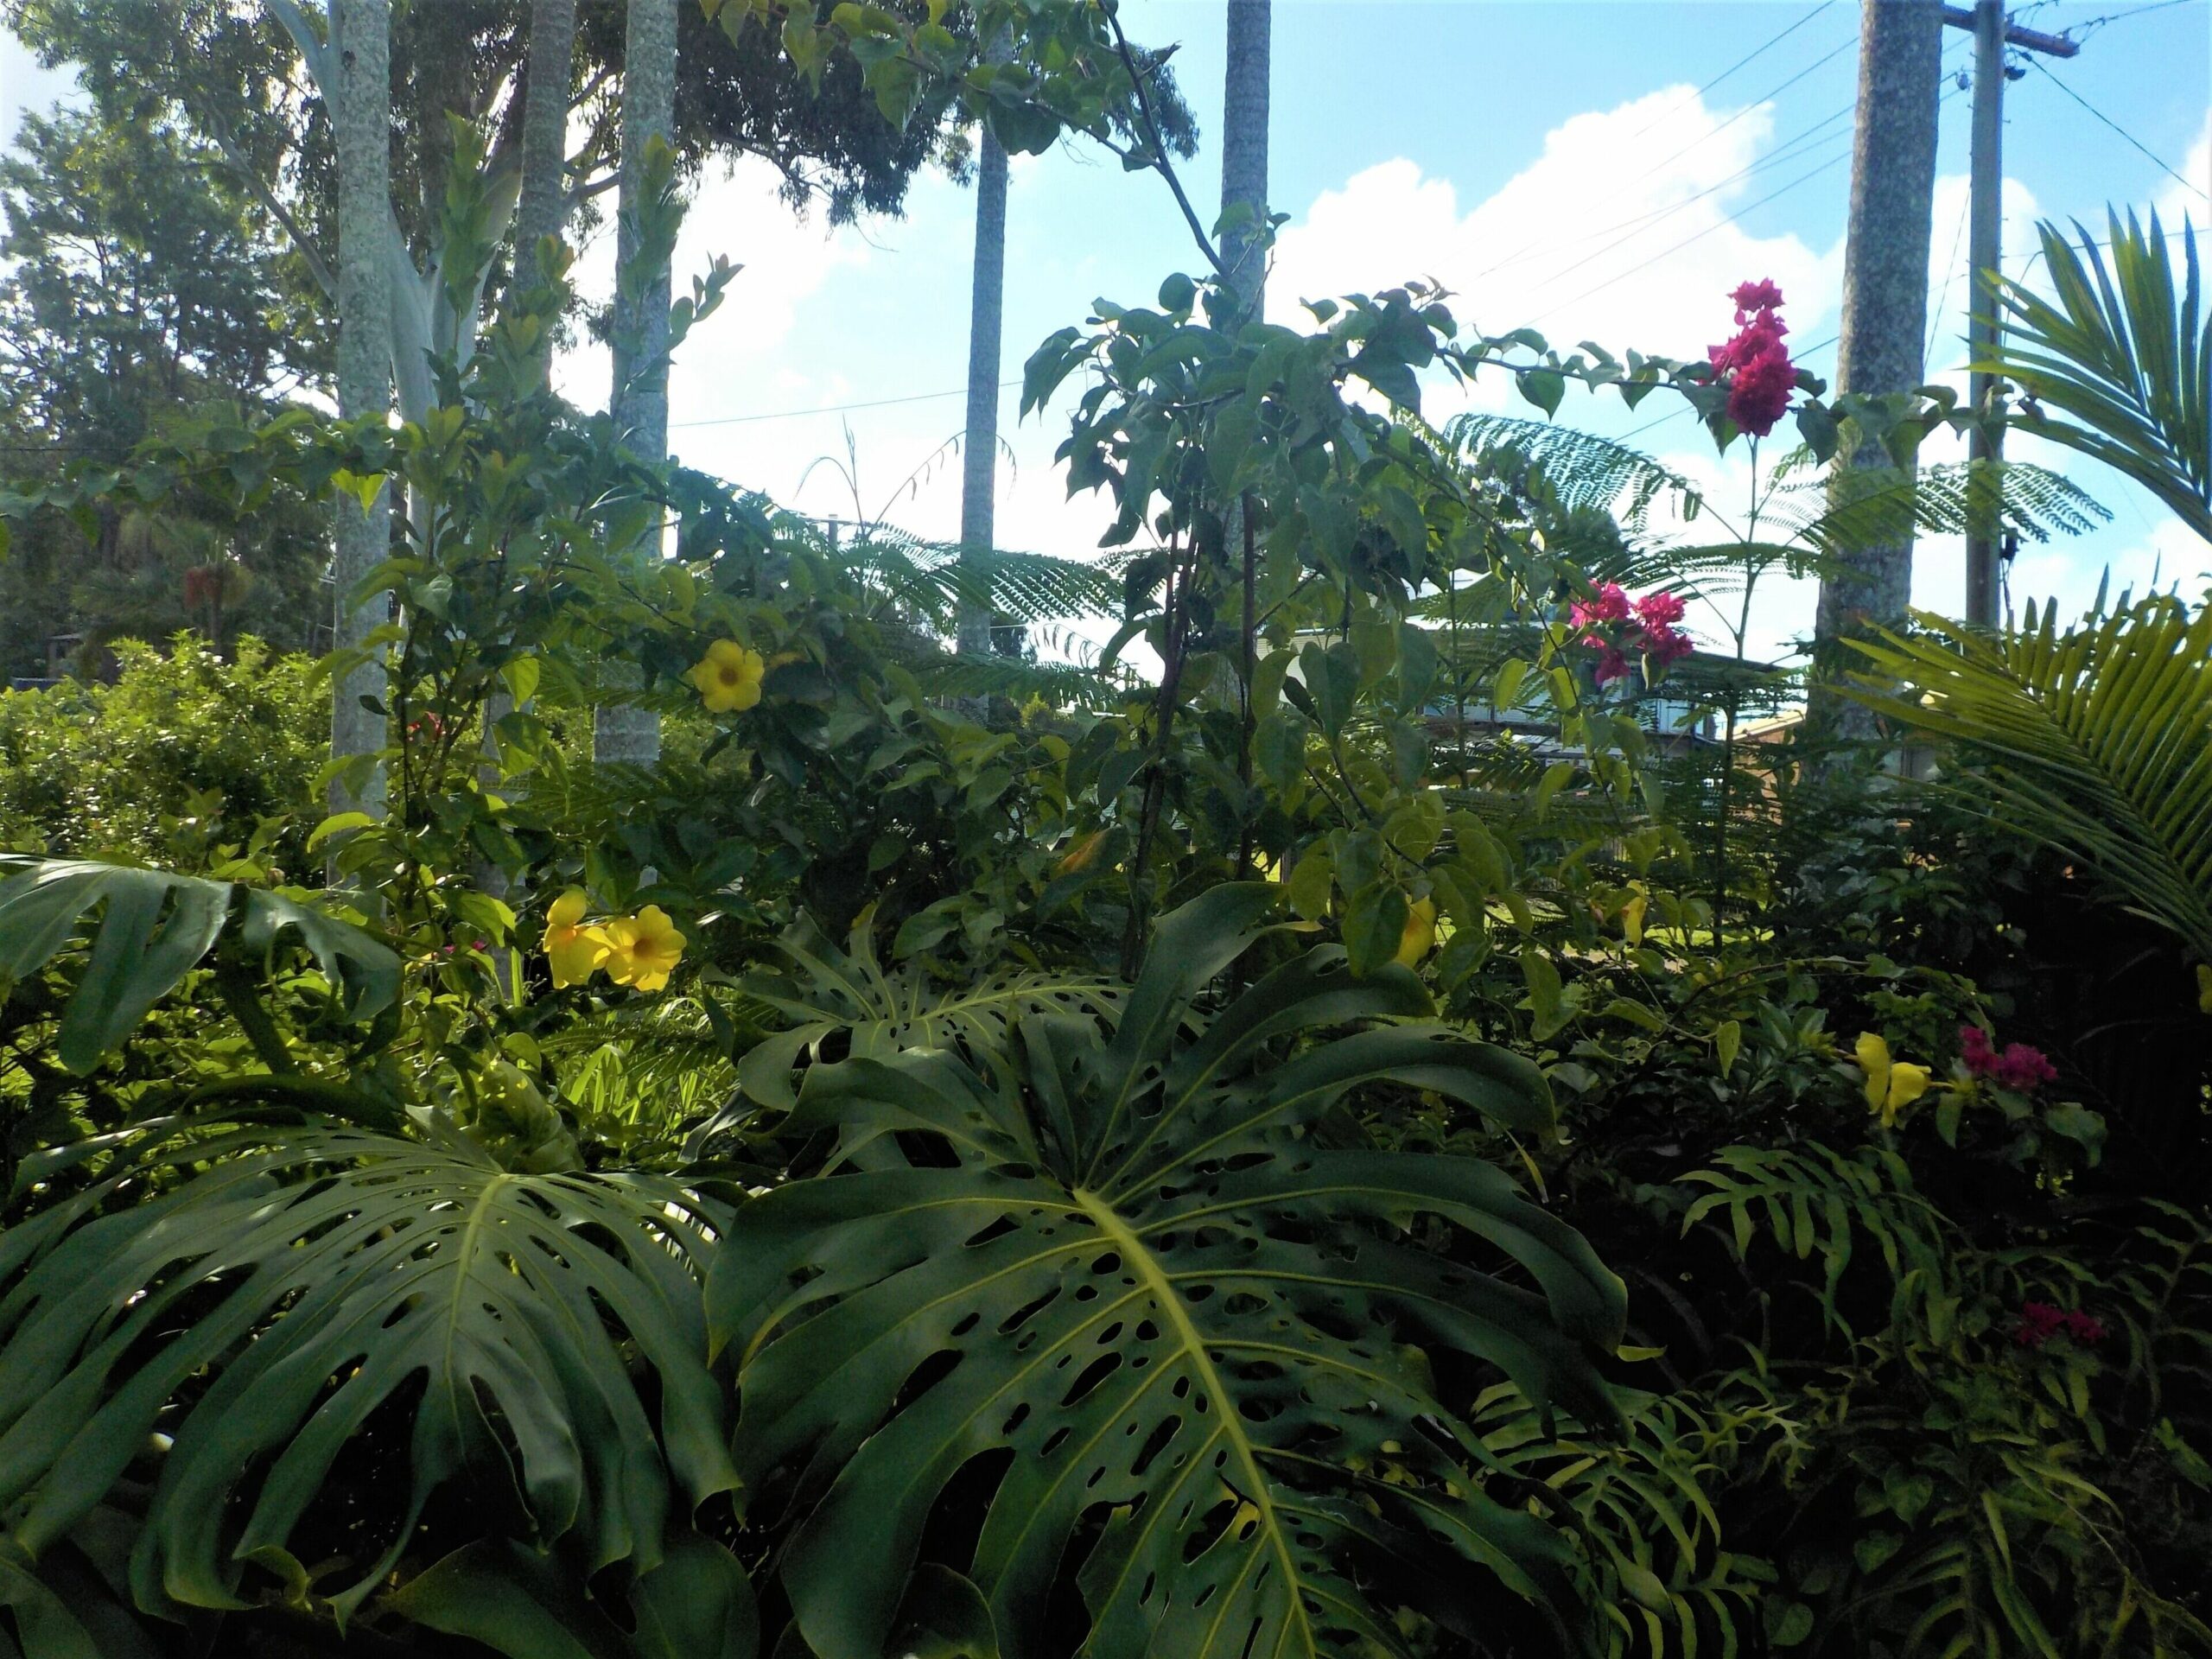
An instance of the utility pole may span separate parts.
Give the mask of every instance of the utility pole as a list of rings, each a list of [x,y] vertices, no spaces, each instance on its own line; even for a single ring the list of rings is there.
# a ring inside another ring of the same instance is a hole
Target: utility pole
[[[1971,156],[1969,346],[1974,363],[1987,362],[1998,342],[1996,277],[2001,265],[2002,99],[2005,73],[2003,54],[2007,45],[2069,59],[2079,51],[2075,41],[2009,23],[2001,0],[1977,0],[1972,10],[1945,6],[1944,23],[1972,31],[1974,41]],[[1970,625],[1996,625],[1999,578],[1998,499],[1993,489],[1968,533],[1967,543],[1967,620]],[[1970,437],[1970,461],[1993,464],[2001,459],[2001,445],[1995,435],[1977,428]],[[1969,403],[1977,412],[1986,410],[1992,392],[1993,376],[1977,366],[1970,376]]]

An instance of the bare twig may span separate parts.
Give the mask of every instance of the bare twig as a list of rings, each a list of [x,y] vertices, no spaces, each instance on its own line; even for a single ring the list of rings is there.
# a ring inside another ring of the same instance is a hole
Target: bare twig
[[[1139,70],[1116,10],[1109,7],[1104,11],[1116,41],[1116,51],[1129,78],[1150,145],[1151,164],[1166,181],[1198,245],[1217,276],[1226,279],[1230,273],[1212,240],[1204,228],[1173,168],[1145,89],[1145,76]]]

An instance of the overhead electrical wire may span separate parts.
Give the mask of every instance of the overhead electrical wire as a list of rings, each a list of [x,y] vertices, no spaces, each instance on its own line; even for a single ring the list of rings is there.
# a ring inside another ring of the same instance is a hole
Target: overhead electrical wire
[[[1836,0],[1825,1],[1695,89],[1689,97],[1665,111],[1629,137],[1629,143],[1644,135],[1683,110],[1696,105],[1709,91],[1831,8]]]
[[[2028,62],[2080,106],[2159,168],[2169,177],[2208,201],[2212,201],[2212,193],[2184,178],[2116,122],[2103,113],[2034,57],[2029,56]]]
[[[833,405],[671,423],[671,429],[723,426],[819,415],[842,413],[964,396],[969,388],[963,387]],[[1019,377],[1001,381],[998,389],[1001,391],[1022,384]]]
[[[1755,97],[1729,117],[1644,172],[1625,181],[1620,188],[1590,205],[1599,209],[1628,195],[1635,188],[1721,133],[1734,124],[1856,43],[1855,32],[1827,53],[1778,85]],[[1469,281],[1474,281],[1554,245],[1541,237],[1522,246],[1484,270],[1473,273]]]

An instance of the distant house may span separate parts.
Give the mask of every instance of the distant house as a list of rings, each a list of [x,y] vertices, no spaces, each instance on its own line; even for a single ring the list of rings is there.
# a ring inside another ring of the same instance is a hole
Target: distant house
[[[1719,741],[1717,719],[1694,672],[1700,665],[1735,667],[1735,659],[1699,652],[1678,663],[1671,672],[1654,684],[1645,682],[1640,667],[1632,668],[1628,680],[1609,690],[1616,698],[1625,693],[1632,699],[1638,724],[1658,739],[1663,751],[1682,754]],[[1502,713],[1488,702],[1471,700],[1463,706],[1447,698],[1431,703],[1426,711],[1432,731],[1439,739],[1511,737],[1544,754],[1572,759],[1580,756],[1580,747],[1562,742],[1546,685],[1532,674],[1511,708]]]

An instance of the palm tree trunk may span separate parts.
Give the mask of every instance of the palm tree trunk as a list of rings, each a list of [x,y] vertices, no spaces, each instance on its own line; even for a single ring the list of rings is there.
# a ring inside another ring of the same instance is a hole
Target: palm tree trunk
[[[332,111],[338,162],[339,404],[343,418],[381,416],[390,411],[392,391],[391,300],[387,256],[390,219],[390,0],[334,0],[330,15],[338,88]],[[379,603],[355,604],[353,589],[390,554],[389,493],[379,493],[369,508],[343,492],[336,506],[334,649],[357,649],[378,620]],[[380,659],[350,669],[333,683],[332,749],[334,760],[376,753],[386,745],[386,717],[363,702],[383,703],[388,678]],[[383,812],[385,785],[380,766],[354,791],[334,782],[329,810]]]
[[[543,238],[564,236],[569,207],[566,175],[568,118],[571,105],[576,0],[533,0],[530,29],[521,160],[521,181],[515,234],[515,285],[523,289],[543,283],[549,275],[536,260],[538,245]]]
[[[1224,217],[1235,207],[1244,207],[1249,216],[1221,232],[1219,250],[1229,282],[1239,296],[1236,322],[1257,320],[1264,315],[1272,0],[1229,0],[1223,125],[1222,207]],[[1225,546],[1241,550],[1239,687],[1241,731],[1238,776],[1249,792],[1254,769],[1257,717],[1252,695],[1256,670],[1256,537],[1253,517],[1257,505],[1249,492],[1229,505],[1225,518]],[[1248,821],[1239,838],[1239,874],[1250,864],[1254,826]]]
[[[995,543],[995,489],[1002,327],[1008,160],[1006,151],[986,126],[982,134],[976,183],[976,213],[962,498],[961,542],[963,550],[987,550]],[[963,603],[957,620],[957,646],[963,654],[981,654],[991,649],[992,614],[988,607]]]
[[[1910,391],[1923,382],[1942,22],[1939,0],[1865,0],[1844,280],[1837,388],[1843,392],[1878,394]],[[1910,607],[1913,542],[1909,534],[1895,543],[1851,550],[1843,557],[1844,569],[1822,579],[1816,622],[1816,647],[1867,626],[1895,623]],[[1834,696],[1815,683],[1809,715],[1815,728],[1843,736],[1872,736],[1872,716],[1864,709]],[[1860,445],[1834,470],[1831,493],[1840,496],[1859,486],[1855,471],[1892,465],[1881,445]]]
[[[645,155],[652,140],[673,141],[677,0],[629,0],[626,42],[617,241],[618,270],[639,257],[639,216],[645,207]],[[611,412],[616,427],[639,458],[656,464],[667,457],[667,362],[671,275],[664,268],[626,300],[618,297],[613,327],[613,375]],[[599,707],[594,716],[594,759],[602,763],[655,764],[659,755],[659,717],[650,711],[619,705]],[[660,556],[657,537],[641,551],[648,559]]]
[[[553,276],[537,257],[541,241],[564,236],[569,205],[566,175],[568,118],[572,99],[575,0],[533,0],[527,56],[520,184],[515,229],[512,288],[518,292],[543,285]],[[481,772],[487,788],[495,786],[499,778],[496,727],[514,705],[505,690],[496,690],[486,700]],[[479,886],[499,897],[506,892],[505,874],[485,861],[475,871]],[[538,359],[541,375],[550,370],[554,340],[550,327],[541,340]]]
[[[1271,0],[1229,0],[1223,129],[1222,204],[1224,212],[1241,204],[1251,209],[1251,221],[1224,234],[1221,244],[1223,262],[1245,302],[1242,315],[1255,318],[1262,312],[1265,274],[1264,226],[1267,198],[1271,42]]]

